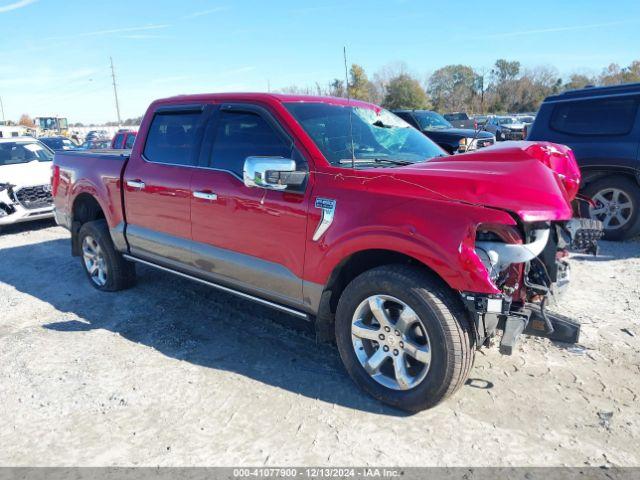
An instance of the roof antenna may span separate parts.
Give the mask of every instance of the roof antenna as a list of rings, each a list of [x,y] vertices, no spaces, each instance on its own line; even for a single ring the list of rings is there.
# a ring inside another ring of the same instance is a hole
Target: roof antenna
[[[343,53],[345,73],[345,81],[349,112],[350,134],[351,147],[351,151],[352,169],[355,169],[355,151],[353,135],[353,129],[352,112],[353,108],[351,105],[350,92],[348,76],[347,60],[346,45],[343,48]]]

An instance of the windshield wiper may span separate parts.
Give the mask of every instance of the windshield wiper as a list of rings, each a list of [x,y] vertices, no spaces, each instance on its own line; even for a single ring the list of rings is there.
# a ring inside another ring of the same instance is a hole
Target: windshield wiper
[[[405,160],[401,160],[384,158],[369,158],[365,159],[361,158],[356,160],[348,159],[343,159],[338,162],[341,164],[349,164],[353,163],[358,164],[384,163],[399,165],[410,165],[416,162],[414,162]]]

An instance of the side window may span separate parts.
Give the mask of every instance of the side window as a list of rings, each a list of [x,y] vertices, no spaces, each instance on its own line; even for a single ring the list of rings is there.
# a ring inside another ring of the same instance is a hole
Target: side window
[[[114,148],[117,149],[121,149],[123,148],[124,136],[123,134],[117,134],[114,140]]]
[[[125,147],[123,148],[128,149],[134,148],[133,147],[136,136],[135,134],[128,134],[126,138]]]
[[[638,98],[610,98],[612,99],[578,101],[567,103],[560,103],[555,106],[551,116],[550,127],[558,132],[579,135],[624,135],[630,132],[633,127],[638,106]]]
[[[256,113],[239,111],[226,111],[222,110],[219,115],[211,154],[210,165],[215,168],[230,171],[242,178],[243,168],[245,159],[250,156],[277,156],[290,158],[292,153],[292,144],[271,126],[266,120]]]
[[[144,150],[144,155],[147,160],[158,163],[191,166],[196,165],[196,157],[194,153],[196,138],[196,130],[201,114],[200,112],[190,111],[186,112],[168,112],[156,113],[149,129]]]

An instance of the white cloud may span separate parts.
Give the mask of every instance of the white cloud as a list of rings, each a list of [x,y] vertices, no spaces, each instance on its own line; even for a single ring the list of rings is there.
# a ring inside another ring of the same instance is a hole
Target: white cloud
[[[471,38],[478,39],[483,39],[504,38],[528,35],[547,33],[574,31],[610,27],[628,24],[637,23],[639,20],[627,20],[625,21],[619,21],[594,24],[569,26],[557,27],[553,27],[541,29],[525,30],[492,34],[477,36]]]
[[[192,13],[181,18],[186,19],[187,19],[199,17],[215,13],[226,11],[228,11],[230,8],[226,6],[222,6],[210,9]]]
[[[153,25],[150,25],[134,27],[128,27],[122,28],[101,30],[89,32],[81,33],[75,36],[97,36],[113,34],[120,33],[126,33],[144,31],[154,30],[167,28],[171,25],[165,24],[157,24]]]
[[[19,0],[18,2],[14,2],[9,4],[10,5],[1,5],[0,8],[0,13],[10,12],[12,10],[16,10],[27,6],[38,1],[39,0]]]
[[[10,11],[22,8],[36,2],[38,0],[19,0],[19,1],[2,6],[0,6],[0,13],[4,13]]]

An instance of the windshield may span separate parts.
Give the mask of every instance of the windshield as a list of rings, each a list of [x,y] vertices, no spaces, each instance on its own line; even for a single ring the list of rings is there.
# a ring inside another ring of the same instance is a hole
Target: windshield
[[[453,128],[453,126],[441,115],[437,113],[433,112],[412,112],[421,129],[424,130],[433,130],[438,129]]]
[[[400,164],[423,162],[437,156],[445,155],[444,151],[425,136],[398,117],[385,110],[376,111],[372,109],[357,107],[350,107],[320,103],[287,103],[286,107],[309,135],[330,163],[335,166],[350,166],[352,157],[352,143],[353,145],[353,156],[358,164],[389,166],[396,162]],[[349,136],[352,129],[353,139]]]
[[[5,142],[0,144],[0,166],[6,165],[26,163],[34,161],[46,162],[47,161],[53,161],[53,155],[50,150],[38,143],[34,142],[30,143],[26,142]]]
[[[498,119],[498,124],[501,125],[507,125],[516,123],[515,119],[511,117],[502,117]]]

